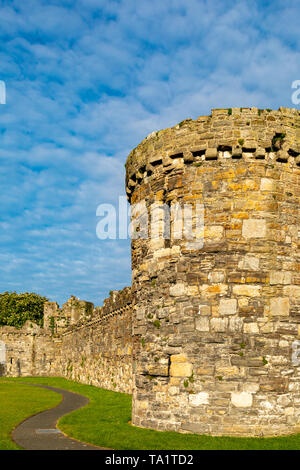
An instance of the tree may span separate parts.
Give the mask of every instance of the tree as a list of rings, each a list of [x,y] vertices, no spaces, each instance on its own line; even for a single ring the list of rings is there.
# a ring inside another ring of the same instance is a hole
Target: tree
[[[22,293],[18,294],[15,292],[5,292],[0,294],[0,326],[6,325],[21,328],[28,319],[41,326],[43,325],[43,317],[44,303],[48,300],[47,298],[34,293]]]

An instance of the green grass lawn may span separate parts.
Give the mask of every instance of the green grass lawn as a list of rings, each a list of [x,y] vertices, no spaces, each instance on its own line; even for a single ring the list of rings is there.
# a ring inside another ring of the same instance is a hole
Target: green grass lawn
[[[4,418],[7,436],[11,427],[30,413],[24,394],[30,397],[31,405],[37,399],[39,407],[44,399],[45,408],[49,408],[49,400],[53,399],[46,390],[26,387],[13,382],[28,382],[48,385],[66,389],[89,397],[91,403],[83,408],[61,418],[58,424],[59,428],[70,437],[99,446],[120,450],[196,450],[200,449],[219,450],[227,450],[231,449],[238,450],[300,450],[300,434],[284,437],[260,438],[247,438],[215,437],[191,434],[182,434],[174,432],[162,432],[134,427],[129,422],[131,418],[131,395],[110,391],[87,385],[81,384],[61,378],[26,378],[0,379],[0,394],[2,387],[11,386],[11,412],[0,410],[0,424]],[[20,398],[22,406],[26,406],[26,410],[20,407]],[[10,416],[10,420],[7,424],[6,421]]]
[[[33,387],[28,385],[16,384],[1,377],[0,384],[0,450],[15,450],[20,448],[11,439],[11,433],[15,426],[28,417],[39,412],[56,406],[61,400],[61,396],[54,392],[43,389],[37,387]]]

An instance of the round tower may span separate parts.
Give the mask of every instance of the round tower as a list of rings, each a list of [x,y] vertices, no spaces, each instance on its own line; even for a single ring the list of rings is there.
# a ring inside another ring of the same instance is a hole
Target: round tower
[[[276,111],[252,108],[213,109],[211,115],[183,121],[175,127],[152,133],[131,152],[126,162],[126,191],[132,207],[132,287],[137,302],[133,322],[136,347],[134,362],[133,424],[149,428],[216,435],[267,436],[299,432],[300,428],[300,334],[300,265],[299,242],[300,168],[300,114],[298,110],[283,108]],[[190,224],[190,231],[185,228],[185,221]]]

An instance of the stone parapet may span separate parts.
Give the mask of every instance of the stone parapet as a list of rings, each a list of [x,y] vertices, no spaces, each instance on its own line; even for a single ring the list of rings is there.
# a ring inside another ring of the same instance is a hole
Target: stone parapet
[[[200,117],[196,120],[188,119],[171,128],[151,133],[130,153],[126,163],[126,190],[129,201],[137,188],[142,184],[147,184],[158,175],[169,173],[183,165],[200,164],[205,161],[217,160],[221,162],[227,159],[237,160],[242,159],[251,162],[262,159],[267,164],[285,163],[289,166],[300,166],[300,114],[298,109],[281,108],[277,111],[252,108],[231,108],[229,109],[213,109],[211,115]]]

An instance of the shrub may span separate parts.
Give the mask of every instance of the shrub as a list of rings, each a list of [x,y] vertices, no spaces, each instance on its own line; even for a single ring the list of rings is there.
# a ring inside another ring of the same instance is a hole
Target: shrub
[[[29,320],[41,326],[43,325],[43,317],[44,303],[48,300],[47,298],[34,293],[22,293],[18,294],[15,292],[5,292],[0,294],[0,325],[5,325],[17,327],[19,328],[23,326],[26,321]]]

